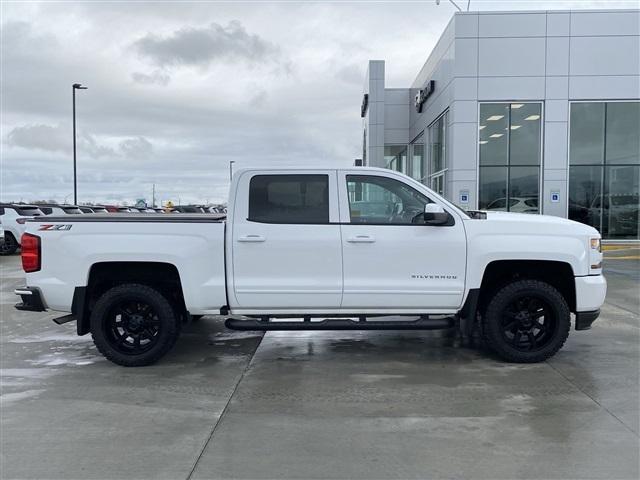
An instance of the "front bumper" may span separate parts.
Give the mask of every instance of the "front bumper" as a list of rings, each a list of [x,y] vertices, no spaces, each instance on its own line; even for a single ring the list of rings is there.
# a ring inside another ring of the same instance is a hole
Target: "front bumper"
[[[606,296],[607,284],[605,277],[602,275],[590,275],[588,276],[575,277],[576,307],[576,312],[593,312],[599,310],[603,304]]]
[[[15,294],[21,297],[22,302],[15,305],[16,310],[26,311],[41,312],[46,310],[40,291],[34,287],[22,287],[14,290]]]

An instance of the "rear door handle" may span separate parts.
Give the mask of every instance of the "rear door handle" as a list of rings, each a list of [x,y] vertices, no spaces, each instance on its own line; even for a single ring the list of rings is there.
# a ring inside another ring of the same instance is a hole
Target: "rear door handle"
[[[252,234],[248,235],[238,237],[238,242],[252,242],[256,243],[259,242],[263,242],[266,240],[264,236],[260,235]]]
[[[374,243],[376,239],[372,236],[368,235],[357,235],[355,236],[349,237],[347,238],[347,242],[352,243]]]

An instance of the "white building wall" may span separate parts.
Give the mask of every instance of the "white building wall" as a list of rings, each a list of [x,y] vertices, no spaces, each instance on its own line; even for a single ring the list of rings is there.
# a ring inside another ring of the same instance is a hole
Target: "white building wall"
[[[363,93],[368,95],[368,105],[366,113],[363,119],[363,127],[366,133],[366,143],[365,147],[367,152],[366,165],[378,167],[384,167],[384,146],[385,142],[384,138],[385,122],[385,66],[384,61],[376,60],[370,60],[368,66]]]
[[[388,102],[384,98],[384,62],[370,62],[369,87],[382,85],[382,92],[376,89],[376,124],[371,120],[369,128],[383,129],[382,142],[378,133],[370,147],[371,165],[384,166],[381,162],[384,143],[408,143],[423,131],[448,108],[450,127],[448,149],[447,197],[456,202],[461,190],[468,190],[471,195],[469,207],[477,207],[478,175],[477,135],[479,102],[526,101],[543,101],[543,149],[541,203],[544,214],[567,216],[569,110],[571,101],[627,100],[640,98],[640,10],[595,11],[473,12],[455,14],[407,93],[409,115],[403,115],[400,106],[406,97],[403,89],[387,90]],[[416,112],[413,103],[414,94],[429,80],[435,80],[435,91],[423,106],[422,114]],[[561,191],[561,202],[550,202],[551,190]]]
[[[402,89],[395,88],[393,89],[385,89],[384,106],[384,144],[408,144],[410,140],[409,136],[410,96],[410,89],[406,88]]]

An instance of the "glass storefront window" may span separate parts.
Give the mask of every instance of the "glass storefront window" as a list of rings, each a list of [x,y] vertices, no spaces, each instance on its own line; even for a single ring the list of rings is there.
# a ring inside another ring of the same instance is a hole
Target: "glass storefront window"
[[[604,108],[604,103],[578,103],[571,106],[570,122],[571,126],[570,145],[570,164],[575,165],[598,164],[603,163],[604,157],[604,123],[605,119]]]
[[[588,224],[598,229],[604,238],[615,239],[640,239],[640,134],[640,102],[580,102],[571,104],[569,191],[569,218]]]
[[[429,144],[429,162],[428,183],[431,189],[441,195],[445,195],[445,178],[447,167],[447,148],[448,126],[448,110],[438,118],[435,122],[430,125],[428,130]]]
[[[509,104],[481,104],[480,109],[480,115],[481,121],[479,127],[480,165],[507,165],[509,154],[508,137],[509,115]]]
[[[384,159],[386,168],[400,172],[406,173],[407,163],[407,145],[385,145],[384,150]]]
[[[422,133],[411,145],[411,157],[410,176],[415,179],[420,181],[423,179],[425,166],[424,159],[424,146],[422,137]]]
[[[638,164],[640,157],[640,102],[618,102],[606,104],[606,136],[605,143],[606,147],[605,162],[608,164]]]
[[[605,179],[603,201],[601,206],[602,216],[602,235],[608,238],[638,238],[638,232],[640,205],[639,181],[640,177],[640,165],[632,166],[606,166],[604,175]]]
[[[602,177],[603,171],[601,167],[597,166],[570,166],[569,175],[569,218],[592,226],[600,230],[599,208],[599,204],[602,199]]]
[[[538,213],[539,209],[538,201],[539,197],[539,167],[523,167],[517,166],[509,168],[509,211],[523,213]]]
[[[541,158],[541,104],[536,103],[534,104],[512,104],[511,109],[509,132],[509,165],[539,165]],[[514,105],[522,105],[522,107],[514,108]]]
[[[494,210],[507,211],[507,175],[508,171],[507,167],[491,166],[489,167],[484,167],[480,169],[480,194],[479,203],[481,209],[490,209]]]
[[[542,105],[538,103],[486,103],[480,105],[479,146],[480,181],[479,186],[479,209],[519,212],[524,213],[536,213],[540,212],[539,203],[540,168],[542,161],[541,145],[542,125]]]

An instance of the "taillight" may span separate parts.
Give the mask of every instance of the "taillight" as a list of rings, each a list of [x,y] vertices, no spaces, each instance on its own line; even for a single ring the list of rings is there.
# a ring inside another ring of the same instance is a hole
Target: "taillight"
[[[18,224],[25,224],[25,223],[27,219],[22,217],[19,218],[17,218],[16,221]]]
[[[21,238],[21,257],[23,269],[26,273],[36,272],[41,269],[41,240],[38,236],[28,233],[24,233]]]

